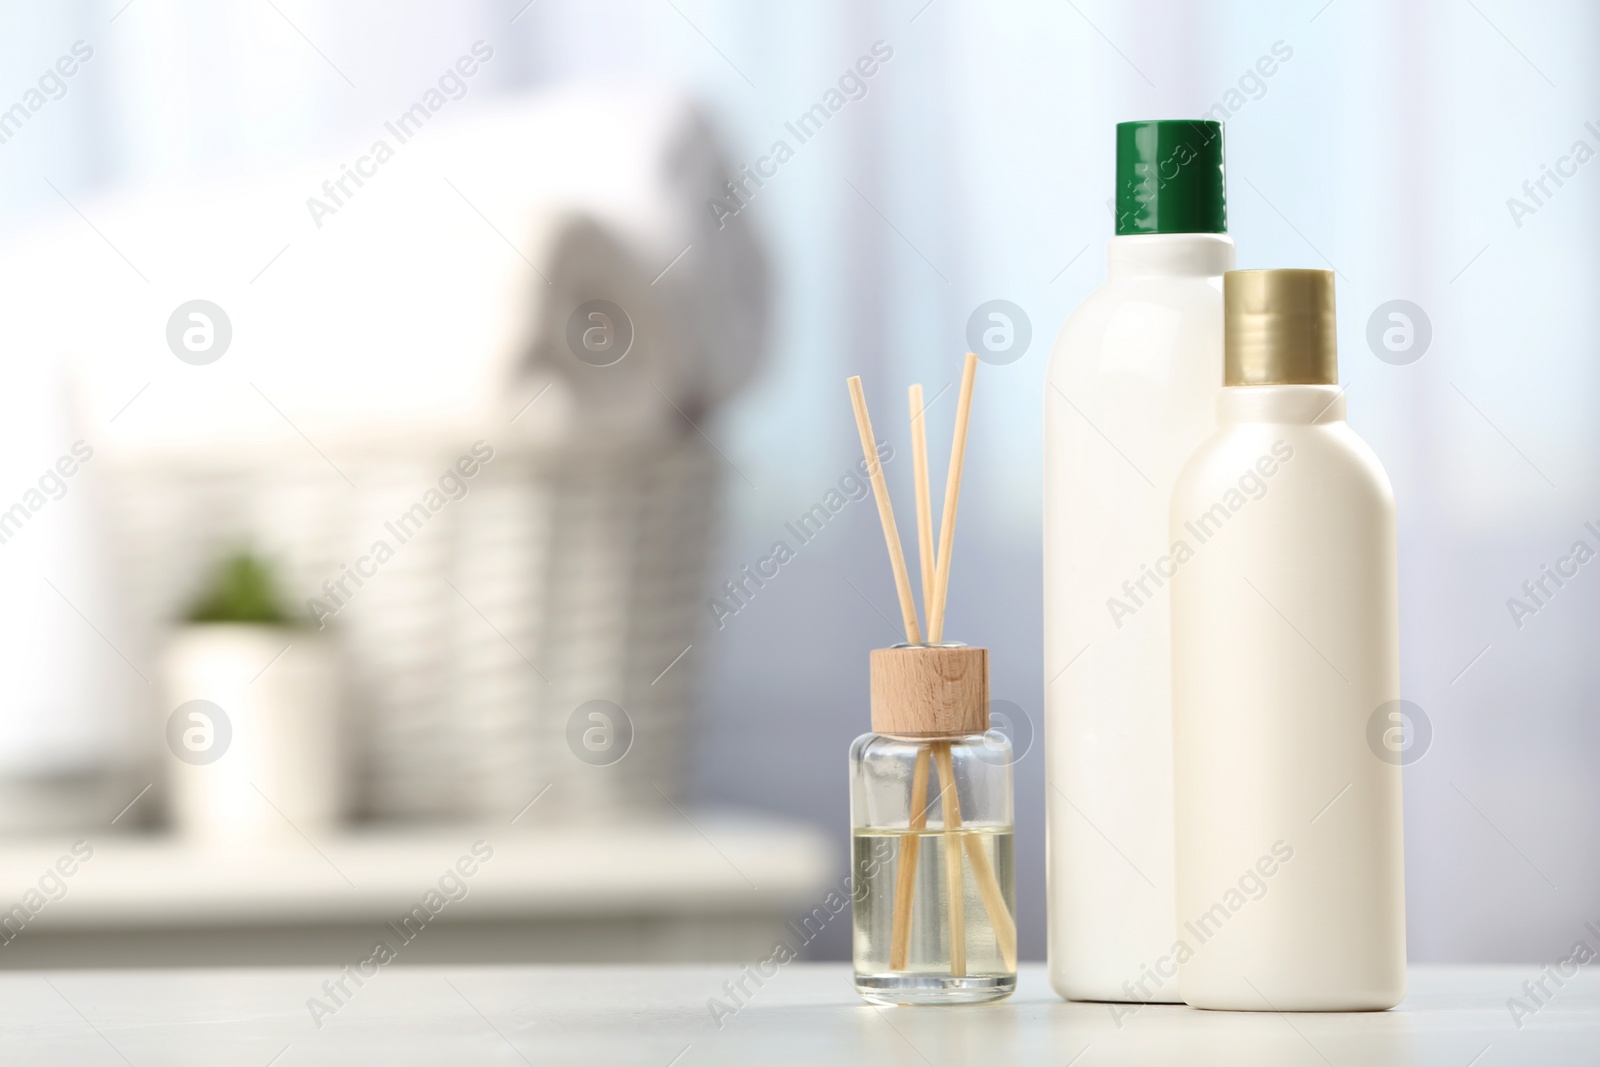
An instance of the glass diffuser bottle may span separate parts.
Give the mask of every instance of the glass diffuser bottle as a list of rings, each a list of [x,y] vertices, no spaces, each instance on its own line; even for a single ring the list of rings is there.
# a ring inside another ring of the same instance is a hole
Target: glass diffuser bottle
[[[848,380],[857,426],[886,542],[907,639],[905,644],[870,652],[871,731],[851,746],[853,958],[857,991],[869,1001],[888,1004],[972,1003],[1003,998],[1016,988],[1017,946],[1014,899],[1012,752],[1009,740],[989,730],[988,650],[942,642],[955,525],[977,358],[966,354],[937,545],[934,540],[926,455],[925,408],[920,384],[909,387],[919,556],[928,638],[923,640],[910,580],[859,376]]]
[[[889,1004],[968,1003],[999,999],[1015,990],[1016,973],[1011,746],[1004,734],[989,731],[987,650],[947,644],[898,646],[870,653],[872,731],[856,739],[850,751],[853,864],[853,951],[856,989],[868,1000]]]

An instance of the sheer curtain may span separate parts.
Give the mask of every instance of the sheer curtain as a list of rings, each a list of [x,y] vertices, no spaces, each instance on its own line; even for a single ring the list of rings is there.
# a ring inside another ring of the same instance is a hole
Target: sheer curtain
[[[1043,952],[1043,875],[1039,538],[1040,383],[1051,337],[1068,311],[1099,281],[1110,218],[1112,123],[1123,118],[1209,114],[1227,119],[1231,227],[1243,266],[1322,266],[1338,271],[1343,372],[1354,424],[1384,459],[1400,502],[1404,691],[1431,723],[1431,747],[1407,771],[1409,942],[1415,960],[1549,960],[1580,936],[1600,883],[1595,660],[1588,653],[1600,599],[1594,566],[1559,563],[1580,539],[1600,551],[1595,483],[1594,241],[1600,166],[1576,157],[1600,151],[1595,12],[1586,5],[1318,0],[1271,6],[1164,2],[981,5],[963,0],[741,4],[726,0],[514,0],[459,3],[113,1],[8,9],[0,39],[6,107],[81,39],[95,55],[0,148],[0,232],[15,232],[135,189],[181,190],[357,145],[475,39],[492,41],[499,57],[463,108],[563,81],[642,75],[692,86],[720,118],[733,158],[754,166],[782,140],[793,150],[727,225],[754,227],[770,243],[778,273],[771,370],[730,410],[701,424],[734,469],[716,583],[769,552],[789,521],[824,497],[856,457],[842,379],[862,373],[884,438],[907,442],[903,387],[920,379],[931,397],[954,379],[972,309],[998,297],[1026,310],[1034,339],[1020,361],[981,372],[952,586],[952,635],[993,649],[995,695],[1015,705],[1036,741],[1019,765],[1019,898],[1024,946]],[[696,791],[705,802],[756,805],[837,827],[844,870],[845,746],[866,725],[865,650],[893,639],[894,600],[871,507],[852,503],[720,629],[712,619],[684,662],[701,678]],[[1367,338],[1395,299],[1422,309],[1432,339],[1414,362],[1386,362]],[[7,670],[44,679],[94,642],[55,641],[56,659],[7,663]],[[803,142],[787,126],[838,88],[843,103]],[[949,392],[930,409],[934,470],[942,469],[952,408]],[[11,368],[5,410],[20,412],[37,386]],[[910,506],[909,462],[887,465],[901,506]],[[841,88],[841,77],[877,54],[874,74]],[[1539,592],[1544,565],[1579,569]],[[813,950],[842,956],[843,933],[830,932]],[[25,451],[26,431],[12,418],[6,448]],[[1513,619],[1511,597],[1538,609]]]

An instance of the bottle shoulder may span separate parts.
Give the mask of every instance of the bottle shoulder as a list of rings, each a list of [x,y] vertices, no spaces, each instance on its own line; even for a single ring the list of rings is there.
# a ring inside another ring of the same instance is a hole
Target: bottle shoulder
[[[1062,386],[1110,375],[1159,380],[1195,366],[1219,382],[1222,341],[1222,277],[1187,276],[1110,278],[1075,307],[1055,337],[1046,377]],[[1202,353],[1208,358],[1197,360],[1194,353]]]
[[[1311,496],[1353,502],[1359,500],[1377,508],[1393,512],[1393,487],[1375,451],[1343,419],[1334,422],[1303,424],[1259,422],[1225,423],[1197,447],[1175,480],[1172,505],[1176,514],[1208,505],[1231,490],[1262,491],[1257,485],[1302,486]]]
[[[898,778],[912,772],[918,762],[929,760],[938,747],[948,751],[952,770],[959,780],[973,777],[1009,779],[1015,758],[1010,738],[998,728],[984,733],[946,737],[933,740],[904,738],[874,733],[865,734],[855,739],[850,748],[850,761],[853,772],[867,781]]]

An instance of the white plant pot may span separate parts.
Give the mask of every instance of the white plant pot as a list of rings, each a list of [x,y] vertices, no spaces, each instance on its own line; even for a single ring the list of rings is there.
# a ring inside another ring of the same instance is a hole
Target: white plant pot
[[[333,649],[319,635],[303,630],[248,624],[199,624],[182,628],[173,638],[164,661],[160,728],[165,738],[162,755],[168,774],[171,820],[177,834],[211,844],[247,844],[264,840],[323,836],[336,829],[343,811],[344,772],[338,719],[339,681]]]

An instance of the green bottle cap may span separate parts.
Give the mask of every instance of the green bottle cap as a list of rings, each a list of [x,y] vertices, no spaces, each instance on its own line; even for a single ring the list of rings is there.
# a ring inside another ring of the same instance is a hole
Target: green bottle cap
[[[1226,219],[1222,123],[1206,120],[1156,120],[1125,122],[1117,124],[1116,234],[1226,233]]]

